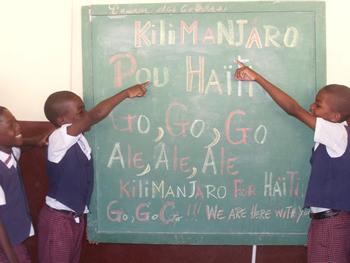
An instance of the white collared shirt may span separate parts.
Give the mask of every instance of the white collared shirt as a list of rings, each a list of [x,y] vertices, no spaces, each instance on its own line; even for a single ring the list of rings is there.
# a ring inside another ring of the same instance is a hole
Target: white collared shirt
[[[314,137],[315,147],[314,145],[314,150],[316,150],[319,144],[325,144],[328,155],[332,158],[336,158],[342,156],[345,152],[347,147],[348,141],[348,134],[345,128],[347,126],[347,122],[337,123],[330,122],[325,120],[321,118],[317,118],[316,123]]]
[[[9,169],[11,169],[13,167],[17,168],[17,160],[19,160],[21,153],[21,152],[20,148],[14,147],[12,149],[12,153],[10,154],[0,151],[0,161],[4,163],[7,167]],[[0,186],[0,205],[6,205],[6,198],[5,193],[1,185]],[[29,237],[34,235],[34,229],[32,223],[31,225]]]
[[[321,144],[325,145],[328,155],[332,158],[337,158],[341,156],[345,153],[347,147],[348,141],[348,134],[345,128],[347,126],[347,122],[337,123],[330,122],[325,120],[321,118],[317,118],[316,123],[314,137],[315,146],[314,144],[314,151]],[[314,213],[322,212],[330,209],[328,208],[314,207],[310,207],[311,212]]]
[[[48,160],[51,162],[58,163],[62,160],[66,153],[74,144],[78,143],[81,149],[89,160],[91,159],[91,149],[86,139],[82,133],[76,136],[72,136],[67,133],[67,127],[72,124],[65,124],[60,127],[53,132],[49,137],[48,144]]]
[[[64,124],[59,128],[54,131],[49,137],[48,146],[48,160],[51,162],[58,163],[62,160],[66,153],[74,144],[78,143],[81,149],[88,159],[89,161],[91,158],[91,149],[86,139],[82,133],[76,136],[72,136],[67,133],[67,127],[72,124]],[[55,209],[61,210],[74,211],[74,210],[53,198],[46,196],[45,201],[47,205]],[[90,212],[86,206],[84,213]]]
[[[12,154],[9,154],[2,151],[0,151],[0,161],[4,163],[7,167],[9,170],[13,165],[16,169],[17,167],[17,161],[15,161],[19,159],[20,155],[21,152],[19,148],[15,147],[13,147],[12,150]],[[0,205],[5,205],[6,203],[6,199],[4,191],[1,185],[0,186]]]

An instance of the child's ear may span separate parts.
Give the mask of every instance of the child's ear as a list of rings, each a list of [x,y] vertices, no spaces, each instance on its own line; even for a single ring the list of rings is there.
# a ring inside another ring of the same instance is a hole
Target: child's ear
[[[61,125],[65,124],[65,120],[64,116],[59,116],[56,121],[59,126],[63,126]]]
[[[331,115],[334,115],[332,117],[332,121],[337,123],[341,122],[342,116],[342,114],[338,112],[335,112]]]

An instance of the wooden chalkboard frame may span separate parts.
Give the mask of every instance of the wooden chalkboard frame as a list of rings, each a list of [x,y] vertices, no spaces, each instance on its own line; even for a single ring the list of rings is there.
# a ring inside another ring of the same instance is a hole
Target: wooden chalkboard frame
[[[98,201],[98,195],[95,188],[91,203],[90,209],[91,213],[88,217],[88,239],[95,242],[132,243],[186,244],[273,244],[290,245],[305,244],[306,238],[306,231],[297,232],[277,233],[269,232],[263,233],[258,231],[230,233],[215,233],[197,232],[175,233],[163,233],[161,232],[151,233],[139,231],[122,231],[104,232],[99,229],[99,218],[97,217]],[[208,8],[198,11],[198,13],[217,13],[226,12],[230,13],[253,12],[293,12],[310,12],[314,15],[315,35],[311,36],[314,40],[316,49],[314,50],[315,82],[318,89],[326,84],[326,52],[325,29],[325,2],[257,2],[214,2],[212,3],[201,3]],[[147,14],[168,15],[172,13],[165,10],[181,10],[181,6],[187,5],[187,11],[182,10],[181,13],[191,13],[199,3],[166,3],[168,4],[106,5],[100,5],[86,6],[82,8],[82,34],[83,56],[83,81],[84,101],[89,109],[99,101],[95,100],[93,81],[94,77],[92,35],[93,34],[91,24],[95,16],[111,16],[115,15],[126,16],[133,15],[140,16]],[[95,137],[96,135],[93,129],[88,136],[91,145],[94,153],[96,149]]]

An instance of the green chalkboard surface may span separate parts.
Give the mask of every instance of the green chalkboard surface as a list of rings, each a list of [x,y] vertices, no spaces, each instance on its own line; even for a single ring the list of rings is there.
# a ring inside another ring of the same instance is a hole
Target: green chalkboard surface
[[[292,96],[306,108],[313,101],[316,90],[326,84],[325,7],[323,2],[217,2],[213,3],[191,3],[87,6],[82,8],[84,99],[88,108],[129,86],[149,80],[151,84],[146,98],[128,99],[117,106],[107,118],[95,126],[87,136],[93,149],[95,176],[95,186],[88,221],[88,239],[98,242],[184,244],[305,244],[309,212],[302,207],[309,174],[309,160],[312,144],[312,131],[284,113],[255,82],[236,82],[232,76],[237,66],[233,61],[238,58],[265,76]]]

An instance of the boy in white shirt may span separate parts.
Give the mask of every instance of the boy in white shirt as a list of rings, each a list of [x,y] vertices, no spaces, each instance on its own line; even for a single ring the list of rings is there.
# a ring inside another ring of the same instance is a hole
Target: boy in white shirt
[[[295,100],[251,69],[240,62],[236,62],[241,66],[235,73],[235,79],[256,81],[286,113],[296,118],[315,131],[314,136],[315,144],[310,162],[312,168],[305,200],[305,207],[309,207],[311,220],[308,235],[308,263],[330,262],[345,263],[350,262],[350,140],[350,129],[348,125],[350,121],[350,89],[346,86],[334,84],[323,87],[317,94],[314,102],[310,107],[310,112],[302,108]]]
[[[55,262],[78,263],[80,256],[85,225],[85,215],[88,211],[88,207],[93,187],[93,172],[91,150],[88,143],[83,134],[90,129],[90,127],[103,119],[112,111],[114,107],[127,98],[141,97],[145,95],[148,82],[136,85],[124,90],[113,96],[104,100],[89,111],[85,111],[84,103],[79,96],[69,91],[61,91],[51,94],[45,102],[44,110],[47,118],[57,129],[50,135],[48,145],[47,174],[49,178],[49,187],[46,202],[40,212],[38,225],[39,233],[39,263]]]
[[[29,212],[29,209],[20,173],[19,166],[17,162],[20,156],[20,146],[43,146],[45,143],[45,136],[29,138],[23,138],[19,124],[10,111],[0,105],[0,262],[19,262],[24,263],[31,262],[29,255],[23,243],[27,238],[34,235],[34,231]]]

